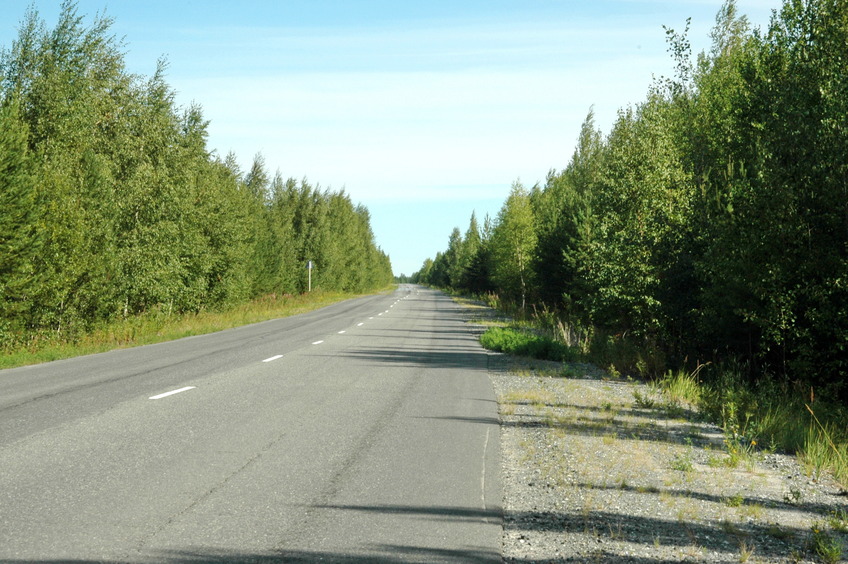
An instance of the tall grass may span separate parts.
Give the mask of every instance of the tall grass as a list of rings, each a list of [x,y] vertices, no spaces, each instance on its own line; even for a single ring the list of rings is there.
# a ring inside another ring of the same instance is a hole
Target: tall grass
[[[829,472],[844,488],[848,488],[848,413],[842,405],[814,396],[810,390],[803,390],[789,383],[765,378],[753,384],[747,380],[742,366],[730,363],[712,368],[706,376],[696,383],[701,392],[697,404],[700,411],[721,426],[730,440],[736,444],[757,445],[762,448],[796,454],[810,475],[817,477]]]

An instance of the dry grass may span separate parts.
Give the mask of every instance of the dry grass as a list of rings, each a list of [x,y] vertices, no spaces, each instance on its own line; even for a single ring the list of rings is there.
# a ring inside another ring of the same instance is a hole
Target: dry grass
[[[633,390],[645,390],[643,383],[553,376],[549,366],[536,367],[515,363],[512,371],[521,373],[519,388],[503,392],[499,397],[502,417],[545,432],[545,438],[523,442],[522,465],[539,469],[539,477],[556,490],[557,499],[572,500],[572,511],[582,519],[584,532],[628,551],[627,546],[655,546],[660,536],[643,537],[622,525],[626,520],[599,523],[599,517],[612,511],[673,524],[690,543],[677,545],[677,553],[680,558],[700,559],[718,547],[716,538],[729,537],[722,545],[730,558],[743,562],[760,561],[763,539],[795,545],[793,550],[804,554],[806,539],[794,536],[796,531],[809,529],[810,512],[788,512],[779,504],[765,504],[760,499],[782,498],[786,485],[767,471],[756,457],[735,466],[719,462],[729,456],[718,429],[697,419],[692,412],[668,413],[661,404],[651,410],[635,405]],[[778,531],[754,537],[750,531]],[[659,551],[671,548],[660,542]]]
[[[191,336],[206,334],[249,324],[306,313],[357,296],[352,294],[316,291],[309,294],[297,295],[270,295],[224,311],[203,311],[198,313],[179,315],[169,315],[159,312],[117,321],[102,326],[69,342],[54,336],[33,340],[24,349],[12,351],[0,355],[0,369],[34,364],[113,350],[163,342]]]

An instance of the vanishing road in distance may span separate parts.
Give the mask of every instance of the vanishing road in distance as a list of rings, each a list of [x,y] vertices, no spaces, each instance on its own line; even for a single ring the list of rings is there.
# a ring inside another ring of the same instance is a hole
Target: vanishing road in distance
[[[441,293],[406,284],[393,293],[346,301],[311,313],[182,340],[0,372],[0,562],[397,562],[501,562],[501,502],[497,406],[487,372],[487,355],[464,325],[457,305]]]

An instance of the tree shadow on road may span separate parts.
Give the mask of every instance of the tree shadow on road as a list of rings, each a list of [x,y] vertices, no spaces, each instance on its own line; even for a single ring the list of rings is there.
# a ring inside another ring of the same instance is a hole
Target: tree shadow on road
[[[426,350],[395,347],[373,348],[364,348],[345,351],[344,355],[357,360],[382,364],[386,363],[410,367],[426,367],[436,369],[462,369],[476,371],[487,371],[487,356],[484,351],[476,352],[464,346],[450,347],[443,347]]]

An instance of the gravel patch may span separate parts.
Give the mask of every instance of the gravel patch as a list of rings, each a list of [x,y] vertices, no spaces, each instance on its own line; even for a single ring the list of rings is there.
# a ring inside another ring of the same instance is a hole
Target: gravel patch
[[[636,397],[649,397],[651,390],[644,383],[609,378],[606,372],[590,365],[551,363],[489,353],[489,371],[500,409],[504,520],[503,557],[504,563],[625,562],[651,564],[678,562],[834,562],[816,552],[815,538],[848,547],[848,499],[832,479],[812,479],[793,456],[759,452],[735,465],[730,464],[721,429],[703,421],[692,410],[647,408]],[[485,329],[483,309],[478,306],[468,310],[471,330],[479,334]]]

